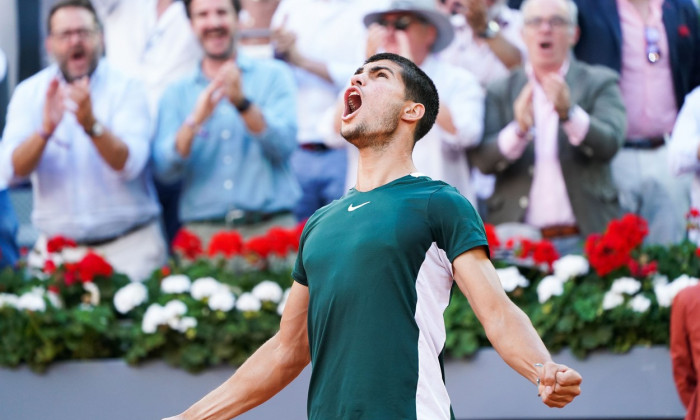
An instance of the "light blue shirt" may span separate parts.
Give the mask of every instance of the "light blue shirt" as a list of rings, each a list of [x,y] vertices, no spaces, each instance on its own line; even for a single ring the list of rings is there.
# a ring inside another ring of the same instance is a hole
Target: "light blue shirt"
[[[102,59],[90,79],[91,102],[96,119],[129,148],[128,158],[122,171],[113,170],[99,154],[92,141],[70,111],[66,112],[47,144],[37,167],[31,175],[34,204],[32,220],[40,232],[48,236],[63,235],[79,241],[104,239],[116,236],[138,225],[153,219],[160,213],[147,165],[150,152],[150,120],[146,98],[138,82],[123,75]],[[52,65],[19,84],[16,88],[9,105],[7,121],[3,136],[0,166],[11,167],[11,156],[15,149],[30,136],[40,130],[46,92],[51,79],[56,76],[64,83],[57,65]]]
[[[296,147],[296,94],[293,76],[283,63],[272,60],[254,60],[239,53],[237,63],[240,68],[244,95],[262,111],[267,127],[262,133],[254,134],[249,131],[237,110],[226,98],[222,99],[194,139],[190,156],[185,159],[178,154],[175,147],[175,136],[185,120],[191,113],[200,94],[210,83],[199,67],[193,74],[171,85],[161,98],[153,152],[156,176],[166,184],[183,178],[183,184],[180,201],[180,218],[184,221],[192,221],[222,218],[231,210],[259,211],[268,213],[292,209],[300,196],[300,190],[289,164],[289,159]]]

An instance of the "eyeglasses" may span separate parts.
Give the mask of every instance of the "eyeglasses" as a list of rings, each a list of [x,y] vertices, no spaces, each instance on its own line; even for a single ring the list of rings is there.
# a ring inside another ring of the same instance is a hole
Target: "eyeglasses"
[[[660,38],[660,34],[658,29],[654,27],[645,26],[645,32],[646,50],[647,60],[652,64],[656,63],[660,60],[661,56],[660,48],[659,44]]]
[[[532,28],[540,28],[544,22],[553,29],[563,28],[571,24],[570,20],[560,16],[554,16],[547,19],[546,18],[538,17],[529,18],[524,21],[525,25]]]
[[[96,30],[92,29],[84,28],[73,30],[68,30],[61,32],[56,33],[52,33],[51,36],[58,40],[58,41],[65,42],[71,39],[75,35],[78,39],[82,41],[88,39],[96,33]]]
[[[404,15],[392,20],[388,20],[382,17],[378,22],[380,26],[387,27],[392,27],[396,30],[403,31],[407,29],[411,24],[415,22],[426,23],[425,21],[415,16],[409,15]]]

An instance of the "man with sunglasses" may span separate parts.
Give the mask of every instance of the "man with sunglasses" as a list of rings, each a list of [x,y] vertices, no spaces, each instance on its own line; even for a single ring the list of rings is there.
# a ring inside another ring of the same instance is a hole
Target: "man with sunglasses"
[[[75,240],[82,249],[91,248],[103,255],[116,271],[129,275],[134,280],[143,280],[165,262],[166,250],[157,219],[160,212],[147,166],[150,154],[149,138],[151,129],[147,100],[140,84],[117,71],[102,58],[103,40],[98,19],[89,1],[65,0],[56,3],[49,12],[46,46],[56,63],[34,75],[17,86],[9,106],[7,122],[3,136],[3,155],[0,168],[10,168],[16,178],[31,176],[34,201],[32,220],[41,234],[29,256],[29,265],[43,267],[44,259],[52,257],[47,253],[47,239],[58,234]]]
[[[476,203],[474,190],[465,151],[480,142],[483,125],[483,90],[474,76],[464,69],[451,65],[437,55],[454,40],[454,30],[447,16],[438,10],[433,0],[393,0],[388,8],[366,15],[363,22],[369,27],[366,51],[368,57],[378,52],[390,52],[408,58],[417,64],[434,82],[440,94],[440,110],[434,127],[415,148],[413,157],[418,169],[429,176],[449,183],[454,186],[467,198]],[[355,165],[350,163],[348,180],[355,180]],[[351,149],[351,161],[357,153]]]
[[[609,162],[622,144],[625,116],[615,73],[608,69],[586,65],[572,58],[570,52],[577,38],[576,5],[570,0],[525,0],[522,7],[524,23],[523,37],[528,50],[529,65],[513,72],[506,78],[491,85],[487,91],[484,139],[480,146],[471,152],[472,161],[482,172],[496,175],[495,193],[487,200],[487,220],[493,223],[522,222],[538,231],[533,232],[553,242],[561,254],[581,251],[581,236],[604,230],[609,221],[620,214],[616,193],[612,180]]]
[[[683,239],[685,232],[684,216],[689,206],[688,179],[674,177],[668,168],[666,139],[671,132],[678,112],[684,102],[684,98],[700,81],[700,32],[698,12],[692,0],[575,0],[580,6],[581,38],[574,50],[577,58],[588,63],[605,65],[620,73],[620,86],[628,117],[624,146],[613,162],[613,175],[620,191],[620,200],[623,210],[641,215],[650,222],[647,242],[663,244],[676,243]]]

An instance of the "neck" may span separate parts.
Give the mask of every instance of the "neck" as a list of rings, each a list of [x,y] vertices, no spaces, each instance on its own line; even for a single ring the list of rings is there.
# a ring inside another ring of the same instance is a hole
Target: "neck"
[[[220,68],[226,63],[232,60],[235,60],[235,54],[231,54],[231,55],[225,58],[217,58],[206,56],[202,59],[202,71],[208,79],[213,79],[217,75]]]
[[[364,192],[377,188],[397,179],[416,171],[416,169],[412,161],[412,146],[413,140],[408,138],[403,139],[393,138],[389,143],[382,146],[370,146],[359,149],[358,173],[355,189],[359,191]]]

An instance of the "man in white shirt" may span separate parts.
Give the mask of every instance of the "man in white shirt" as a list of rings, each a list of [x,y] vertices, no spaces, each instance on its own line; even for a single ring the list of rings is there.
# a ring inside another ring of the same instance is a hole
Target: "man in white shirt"
[[[506,0],[450,0],[444,4],[453,13],[451,21],[455,29],[455,39],[440,55],[446,61],[469,71],[476,76],[480,83],[485,87],[491,82],[507,76],[510,70],[522,65],[526,54],[526,49],[522,39],[522,17],[519,10],[510,9],[506,4]]]
[[[671,169],[675,175],[688,174],[694,174],[690,195],[692,208],[700,210],[700,86],[688,94],[676,120],[670,141],[668,158]],[[700,228],[697,224],[700,218],[694,216],[691,222],[695,225],[689,230],[689,238],[695,242],[700,244]]]
[[[145,279],[165,261],[165,247],[157,220],[159,212],[152,183],[146,168],[150,153],[149,135],[151,125],[146,98],[139,84],[118,72],[100,58],[102,51],[102,36],[96,14],[88,1],[65,0],[55,4],[49,13],[46,46],[56,63],[18,85],[11,100],[3,140],[5,153],[2,164],[12,168],[15,177],[31,176],[34,194],[34,206],[32,220],[41,234],[29,259],[30,265],[42,266],[47,254],[46,239],[60,234],[73,239],[81,246],[93,249],[104,256],[118,272],[123,272],[135,280]]]
[[[475,205],[476,203],[465,151],[480,142],[483,126],[483,91],[475,77],[467,71],[446,62],[436,54],[449,45],[454,37],[454,30],[446,15],[437,10],[434,1],[423,0],[393,1],[388,8],[366,15],[363,22],[370,27],[366,51],[368,56],[380,51],[395,53],[410,59],[418,65],[436,84],[440,97],[440,108],[436,123],[428,134],[416,144],[412,157],[418,170],[433,178],[444,181],[454,186]],[[347,179],[354,180],[356,174],[350,173]],[[350,164],[352,170],[356,165]]]
[[[365,30],[362,24],[363,16],[383,1],[317,0],[287,0],[281,2],[273,17],[272,25],[274,29],[272,37],[276,56],[293,66],[297,86],[298,132],[299,148],[292,157],[292,166],[302,189],[302,197],[294,212],[298,220],[306,219],[317,209],[342,196],[345,192],[347,160],[345,147],[335,148],[325,143],[323,134],[319,131],[319,118],[328,109],[335,105],[337,96],[352,75],[357,63],[365,59],[362,41],[365,37]]]

